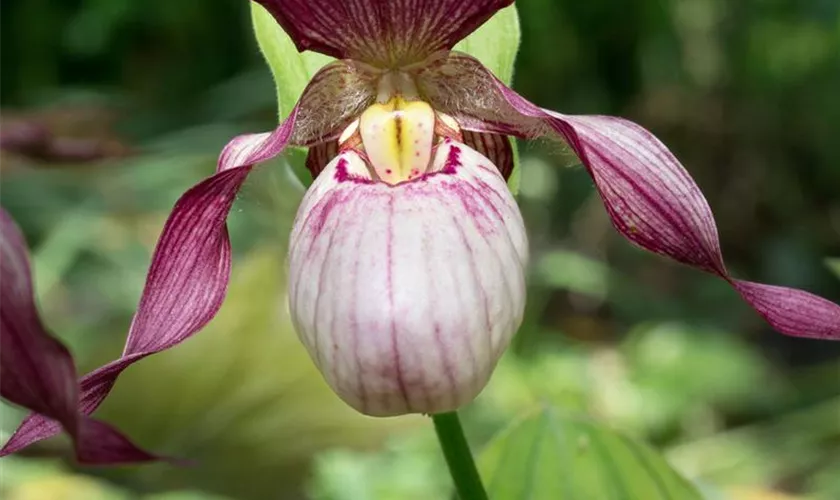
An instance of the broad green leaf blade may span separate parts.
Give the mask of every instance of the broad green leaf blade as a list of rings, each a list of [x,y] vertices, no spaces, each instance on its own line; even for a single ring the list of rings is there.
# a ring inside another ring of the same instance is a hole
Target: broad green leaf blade
[[[501,10],[483,25],[469,36],[457,44],[453,49],[472,55],[480,61],[507,85],[511,85],[514,69],[514,64],[520,41],[520,29],[519,20],[515,4]]]
[[[290,113],[306,85],[314,74],[321,68],[333,60],[333,58],[313,52],[299,53],[290,38],[264,8],[255,2],[250,2],[251,6],[252,20],[258,44],[273,74],[277,95],[279,116],[281,121]]]
[[[840,258],[825,258],[825,262],[828,268],[840,279]]]
[[[546,254],[539,259],[535,272],[535,277],[542,283],[553,288],[568,290],[600,300],[605,299],[608,291],[610,275],[610,269],[602,262],[590,258],[582,254],[566,250],[556,250]]]
[[[453,49],[473,55],[480,61],[507,85],[511,85],[513,77],[515,59],[519,48],[521,34],[518,15],[515,4],[500,11],[476,31],[456,45]],[[514,195],[518,194],[520,177],[520,164],[516,141],[509,139],[512,143],[514,158],[514,166],[508,181],[508,187]]]
[[[588,421],[563,416],[549,407],[544,407],[515,423],[491,441],[479,457],[479,466],[490,497],[495,500],[546,500],[591,499],[699,500],[703,498],[694,487],[671,468],[666,461],[649,447],[627,437]]]

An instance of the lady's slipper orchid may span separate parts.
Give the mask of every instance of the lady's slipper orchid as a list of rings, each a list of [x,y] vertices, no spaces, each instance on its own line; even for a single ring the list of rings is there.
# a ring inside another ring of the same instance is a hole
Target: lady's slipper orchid
[[[230,252],[225,220],[237,192],[254,165],[275,156],[291,145],[310,148],[307,165],[315,179],[298,211],[289,249],[290,308],[300,337],[334,391],[359,411],[374,415],[449,411],[469,401],[480,391],[522,318],[527,247],[522,221],[504,181],[513,168],[508,135],[524,139],[548,137],[565,141],[589,171],[616,229],[636,245],[723,278],[777,330],[789,335],[827,339],[840,339],[840,306],[804,291],[736,280],[724,269],[713,214],[696,184],[666,147],[644,128],[617,117],[564,115],[535,106],[507,87],[474,58],[450,49],[511,0],[255,0],[268,10],[300,49],[317,51],[337,58],[313,76],[288,118],[273,132],[235,137],[221,153],[216,174],[193,187],[177,202],[159,241],[123,357],[82,378],[82,413],[89,414],[102,402],[121,371],[138,359],[175,345],[199,330],[220,308],[229,276]],[[7,454],[57,432],[60,426],[42,415],[29,416],[2,451]]]

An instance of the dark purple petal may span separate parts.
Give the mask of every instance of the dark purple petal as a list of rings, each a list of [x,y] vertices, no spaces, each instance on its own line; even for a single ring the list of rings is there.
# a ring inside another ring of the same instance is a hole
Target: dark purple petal
[[[745,300],[763,316],[777,330],[788,335],[840,340],[840,306],[805,292],[788,288],[733,281],[725,268],[713,215],[699,188],[683,167],[664,145],[649,132],[636,124],[619,118],[596,116],[566,116],[546,111],[545,122],[564,137],[586,167],[593,179],[615,227],[624,236],[641,247],[722,277],[733,284]]]
[[[500,9],[511,4],[512,0],[260,0],[254,0],[268,10],[290,36],[300,51],[311,50],[341,59],[354,59],[377,65],[388,66],[420,61],[435,51],[449,49],[476,29]]]
[[[505,180],[508,180],[514,168],[514,159],[511,141],[507,136],[498,134],[462,130],[463,139],[463,143],[480,153],[491,161],[498,169]]]
[[[78,434],[76,438],[76,459],[80,464],[91,465],[109,465],[144,462],[170,459],[151,454],[133,444],[130,440],[108,424],[81,414],[79,424]]]
[[[111,426],[99,420],[80,414],[77,434],[74,439],[75,457],[77,462],[84,465],[110,465],[136,463],[160,460],[174,460],[152,454],[140,448]],[[38,441],[56,435],[62,427],[53,420],[46,418],[39,414],[32,413],[24,421],[9,441],[0,451],[0,457],[5,456],[20,450]],[[31,421],[37,425],[24,429],[25,425]]]
[[[746,301],[762,315],[777,330],[787,335],[840,340],[840,305],[802,291],[733,280],[724,266],[715,222],[710,208],[698,186],[672,153],[652,134],[640,126],[624,119],[605,116],[564,115],[537,107],[507,87],[471,56],[453,53],[419,72],[420,87],[436,109],[452,116],[464,127],[473,130],[510,134],[529,139],[544,136],[560,138],[574,151],[593,179],[614,226],[623,236],[643,248],[719,276],[732,284]],[[487,89],[478,97],[473,89]]]
[[[305,163],[306,167],[310,172],[314,179],[338,153],[338,144],[336,140],[331,141],[315,145],[309,149]]]
[[[56,419],[70,429],[76,429],[78,391],[75,369],[71,355],[64,345],[48,333],[42,323],[36,309],[27,249],[22,235],[12,219],[4,210],[0,210],[0,286],[0,361],[0,396],[12,402]]]
[[[225,219],[239,188],[249,172],[250,166],[220,172],[189,190],[177,203],[165,226],[154,255],[138,310],[133,320],[124,353],[119,359],[85,376],[81,381],[82,395],[80,410],[86,414],[92,413],[108,394],[122,370],[144,357],[176,345],[203,327],[215,314],[220,307],[226,291],[230,268],[230,245],[228,240]],[[30,415],[3,448],[3,453],[10,453],[58,432],[58,426],[39,415]]]
[[[137,447],[117,431],[106,424],[78,414],[79,391],[72,357],[64,345],[49,334],[42,324],[35,305],[27,248],[22,235],[10,217],[4,210],[0,210],[0,312],[0,396],[14,403],[34,411],[58,431],[63,427],[73,438],[77,461],[86,464],[106,464],[149,461],[158,458]],[[0,456],[12,452],[3,448]]]
[[[84,376],[80,381],[81,393],[78,409],[87,416],[96,410],[110,391],[122,371],[140,359],[175,346],[197,332],[215,316],[225,297],[230,273],[231,251],[227,230],[226,219],[238,191],[254,164],[277,156],[293,138],[300,106],[293,110],[290,117],[273,132],[240,136],[232,140],[221,153],[216,173],[187,191],[177,202],[165,225],[155,250],[140,303],[131,325],[124,351],[120,358]],[[9,454],[57,433],[61,428],[56,422],[37,414],[30,414],[0,451],[0,455]]]
[[[807,292],[791,288],[734,280],[733,284],[740,294],[777,330],[793,336],[829,339],[840,339],[840,306],[825,299]]]
[[[562,116],[551,119],[587,167],[597,186],[614,225],[627,238],[642,247],[689,265],[724,276],[726,272],[722,260],[715,222],[708,204],[694,181],[665,146],[649,132],[634,123],[619,118],[599,116]]]

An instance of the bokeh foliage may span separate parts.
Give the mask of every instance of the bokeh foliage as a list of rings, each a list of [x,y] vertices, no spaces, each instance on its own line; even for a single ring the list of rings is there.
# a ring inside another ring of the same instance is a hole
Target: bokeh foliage
[[[760,498],[773,492],[827,499],[840,498],[840,349],[833,344],[789,339],[775,334],[719,281],[635,250],[614,234],[586,176],[569,153],[538,143],[521,145],[522,175],[520,200],[532,238],[533,258],[526,322],[487,390],[465,412],[465,422],[477,451],[518,416],[550,404],[569,414],[601,422],[653,445],[712,498]],[[270,129],[277,121],[275,86],[254,41],[247,2],[174,2],[167,0],[8,0],[0,5],[0,95],[4,130],[21,122],[43,124],[57,136],[108,145],[106,159],[82,163],[8,154],[2,156],[2,204],[20,222],[33,248],[40,305],[49,325],[70,345],[84,369],[116,356],[140,292],[151,249],[168,210],[182,191],[212,171],[216,154],[233,134]],[[741,277],[807,288],[837,301],[840,293],[836,262],[840,252],[840,155],[835,132],[840,119],[840,5],[825,0],[627,0],[530,0],[518,2],[523,37],[513,82],[520,92],[544,107],[575,113],[620,114],[650,127],[683,160],[706,194],[715,212],[728,265]],[[145,445],[200,460],[198,467],[179,471],[162,467],[78,472],[53,460],[14,457],[1,460],[3,498],[32,499],[65,492],[78,498],[279,498],[355,499],[446,498],[450,487],[428,424],[421,419],[372,422],[350,413],[327,391],[294,339],[283,305],[284,244],[302,190],[289,165],[302,160],[297,153],[262,167],[245,188],[231,219],[236,268],[229,301],[211,328],[183,346],[128,370],[102,412]],[[2,433],[13,429],[21,413],[3,406]]]

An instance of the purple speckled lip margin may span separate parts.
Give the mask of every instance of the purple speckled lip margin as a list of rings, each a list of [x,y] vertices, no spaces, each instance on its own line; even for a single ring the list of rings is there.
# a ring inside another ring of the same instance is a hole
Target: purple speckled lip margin
[[[434,176],[439,175],[453,175],[457,173],[458,168],[462,166],[460,159],[461,149],[455,145],[452,140],[446,138],[441,144],[449,147],[447,157],[443,165],[438,169],[427,172],[414,179],[407,180],[392,184],[386,183],[380,183],[369,177],[365,177],[348,172],[348,162],[346,158],[339,156],[339,160],[335,169],[334,178],[339,182],[351,182],[363,184],[371,184],[378,183],[391,188],[398,188],[412,183],[425,181]],[[435,147],[436,152],[440,145]]]

